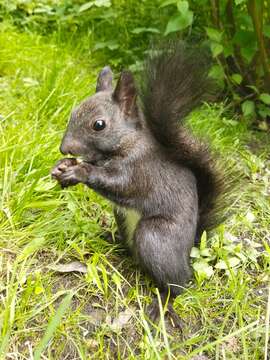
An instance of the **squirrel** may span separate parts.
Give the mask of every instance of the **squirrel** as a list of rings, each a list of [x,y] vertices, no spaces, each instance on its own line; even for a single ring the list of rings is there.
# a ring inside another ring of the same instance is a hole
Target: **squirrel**
[[[186,116],[205,100],[211,86],[211,81],[208,76],[209,68],[209,59],[199,47],[191,47],[182,43],[172,42],[150,52],[144,66],[139,83],[135,81],[133,74],[129,71],[122,71],[114,89],[112,70],[106,65],[99,74],[96,86],[96,93],[81,103],[72,113],[60,147],[61,154],[74,156],[62,159],[54,167],[51,172],[52,177],[58,181],[63,188],[83,183],[109,200],[114,204],[114,213],[120,236],[127,245],[143,270],[151,276],[164,299],[168,294],[172,298],[178,295],[183,287],[192,277],[190,258],[191,249],[199,240],[203,231],[211,230],[219,223],[220,213],[219,198],[223,191],[224,181],[206,144],[196,138],[185,125]]]

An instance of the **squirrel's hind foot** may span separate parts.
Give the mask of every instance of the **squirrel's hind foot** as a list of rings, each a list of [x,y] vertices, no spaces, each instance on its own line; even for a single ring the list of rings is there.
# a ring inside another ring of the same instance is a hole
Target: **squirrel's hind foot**
[[[179,316],[176,312],[173,307],[172,301],[170,299],[167,304],[165,309],[164,309],[164,305],[162,305],[164,310],[164,315],[165,320],[168,320],[173,328],[178,328],[176,329],[182,330],[183,328],[183,322]],[[147,306],[146,310],[146,314],[151,322],[152,323],[156,325],[158,325],[160,321],[160,306],[157,298],[154,298],[151,304]],[[163,295],[162,298],[163,300]]]

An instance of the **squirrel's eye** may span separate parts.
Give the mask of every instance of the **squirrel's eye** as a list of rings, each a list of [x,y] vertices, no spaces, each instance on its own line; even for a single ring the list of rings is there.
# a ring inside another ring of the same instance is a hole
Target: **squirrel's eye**
[[[93,124],[93,128],[95,131],[99,131],[103,130],[106,126],[106,124],[104,120],[98,120]]]

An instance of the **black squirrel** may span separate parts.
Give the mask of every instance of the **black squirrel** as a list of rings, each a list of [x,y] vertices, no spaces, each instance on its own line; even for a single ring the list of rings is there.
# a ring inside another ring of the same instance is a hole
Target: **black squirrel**
[[[65,187],[83,183],[107,198],[115,204],[115,216],[121,237],[128,245],[141,266],[154,280],[162,294],[178,295],[183,287],[191,277],[190,255],[191,249],[199,239],[203,231],[211,229],[217,225],[220,215],[218,200],[223,191],[223,180],[209,151],[207,146],[193,136],[183,123],[186,115],[205,100],[212,83],[208,76],[209,59],[199,47],[190,47],[184,44],[172,42],[151,52],[146,61],[138,87],[131,72],[127,71],[122,72],[115,88],[113,88],[113,73],[107,65],[99,74],[95,94],[84,101],[73,111],[60,148],[62,154],[75,156],[60,160],[51,171],[52,177]]]

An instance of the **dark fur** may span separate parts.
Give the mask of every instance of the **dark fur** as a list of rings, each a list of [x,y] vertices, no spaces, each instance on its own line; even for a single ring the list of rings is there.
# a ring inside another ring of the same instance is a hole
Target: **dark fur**
[[[200,60],[199,52],[174,44],[168,48],[157,52],[149,58],[143,75],[144,79],[140,96],[142,107],[138,104],[136,87],[132,74],[128,72],[122,72],[115,89],[112,91],[112,72],[108,67],[104,68],[99,76],[97,84],[97,93],[82,103],[73,113],[61,145],[61,153],[82,157],[84,161],[80,164],[74,159],[63,159],[52,169],[52,175],[63,187],[83,183],[100,193],[118,206],[117,220],[124,239],[127,235],[125,227],[125,209],[134,209],[142,215],[137,225],[131,246],[134,254],[143,268],[151,275],[161,290],[166,292],[170,283],[171,294],[176,295],[191,277],[190,252],[195,240],[203,230],[207,230],[216,224],[215,204],[219,194],[221,182],[206,146],[195,140],[182,125],[183,118],[203,100],[210,84],[207,77],[207,60]],[[107,125],[105,129],[99,132],[93,131],[93,123],[99,119],[104,119]]]
[[[221,221],[224,208],[219,201],[220,195],[225,190],[224,181],[213,160],[206,145],[195,138],[183,126],[186,115],[205,100],[209,99],[214,88],[213,82],[208,76],[208,72],[211,62],[207,52],[202,47],[190,47],[183,43],[170,42],[163,45],[163,52],[154,49],[146,62],[142,78],[141,97],[146,120],[154,135],[174,160],[191,169],[196,176],[199,200],[199,220],[197,232],[198,239],[204,230],[209,230],[216,226]]]

